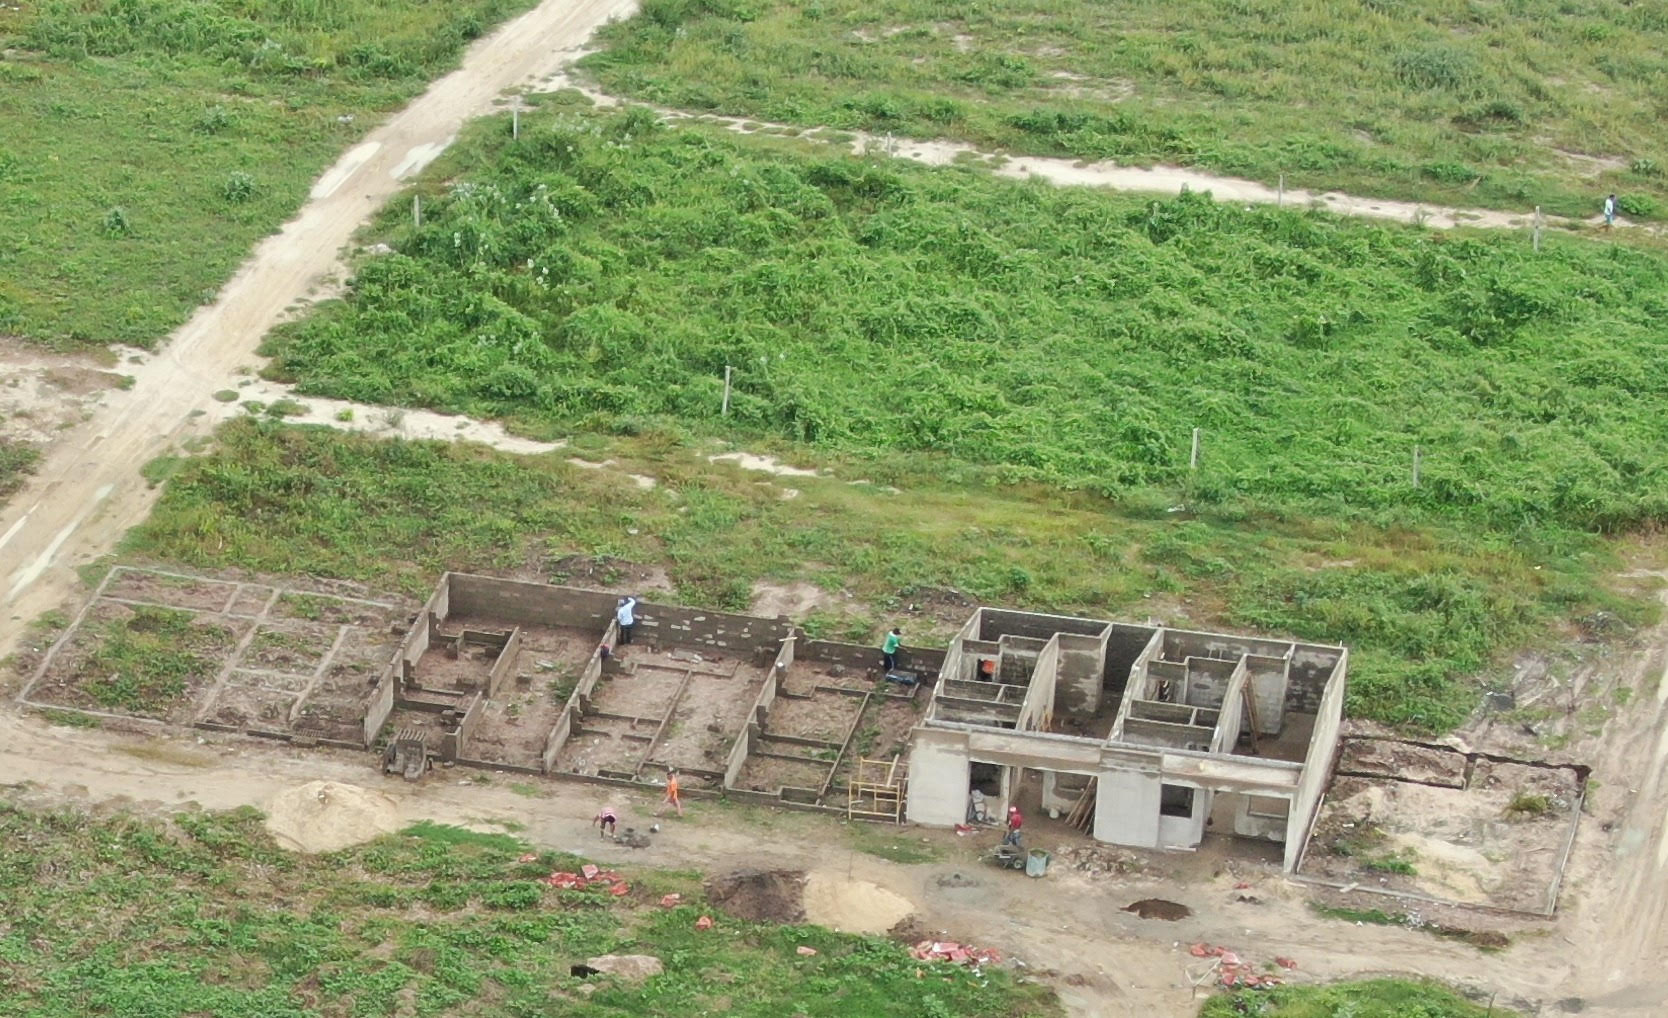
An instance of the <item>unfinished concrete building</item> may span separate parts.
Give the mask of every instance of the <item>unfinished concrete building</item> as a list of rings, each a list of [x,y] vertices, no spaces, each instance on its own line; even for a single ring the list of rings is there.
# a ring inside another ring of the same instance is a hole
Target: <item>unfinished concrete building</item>
[[[995,817],[1017,796],[1027,771],[1040,775],[1040,806],[1052,816],[1066,816],[1101,841],[1140,848],[1195,849],[1208,831],[1282,843],[1284,869],[1295,871],[1332,768],[1341,719],[1348,653],[1341,648],[981,607],[950,642],[926,716],[912,737],[906,817],[920,824],[947,825],[965,822],[975,788],[995,801]]]

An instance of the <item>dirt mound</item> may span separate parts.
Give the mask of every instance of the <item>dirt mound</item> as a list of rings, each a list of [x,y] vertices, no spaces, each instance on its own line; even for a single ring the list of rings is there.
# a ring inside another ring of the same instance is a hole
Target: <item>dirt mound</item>
[[[915,906],[908,898],[869,882],[847,878],[843,873],[812,872],[805,881],[803,899],[806,916],[812,922],[847,932],[883,934],[915,911]]]
[[[267,808],[266,829],[282,848],[309,854],[337,851],[399,829],[402,825],[397,805],[388,796],[352,785],[323,781],[315,781],[280,792]]]
[[[895,942],[913,946],[924,940],[931,940],[938,934],[926,925],[918,914],[910,914],[900,921],[887,931],[887,936]]]
[[[731,916],[751,921],[789,923],[802,922],[806,916],[804,900],[806,876],[802,871],[781,869],[777,870],[740,870],[711,877],[705,882],[705,892],[710,903]]]
[[[1191,915],[1192,911],[1188,907],[1165,899],[1150,898],[1139,900],[1124,907],[1122,911],[1131,912],[1144,919],[1158,919],[1168,921],[1176,921]]]

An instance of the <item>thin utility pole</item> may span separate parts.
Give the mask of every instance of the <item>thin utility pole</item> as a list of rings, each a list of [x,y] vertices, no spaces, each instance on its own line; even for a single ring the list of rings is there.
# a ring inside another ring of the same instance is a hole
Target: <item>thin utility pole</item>
[[[732,368],[730,365],[726,365],[723,398],[721,416],[727,416],[730,401]]]
[[[420,196],[413,194],[412,205],[412,214],[414,227],[420,229],[422,220],[421,215]]]
[[[1283,203],[1285,186],[1285,176],[1283,172],[1279,174],[1277,197],[1277,207],[1283,207]]]
[[[521,100],[519,96],[516,96],[513,101],[512,110],[512,140],[519,140],[519,117]]]
[[[1541,237],[1544,220],[1541,207],[1537,205],[1535,208],[1533,224],[1533,251],[1539,252],[1541,244]]]
[[[1190,461],[1190,470],[1196,471],[1198,467],[1200,449],[1201,429],[1195,426],[1192,430]]]
[[[1412,467],[1412,485],[1416,489],[1420,487],[1422,458],[1422,450],[1419,445],[1415,445],[1413,450]]]

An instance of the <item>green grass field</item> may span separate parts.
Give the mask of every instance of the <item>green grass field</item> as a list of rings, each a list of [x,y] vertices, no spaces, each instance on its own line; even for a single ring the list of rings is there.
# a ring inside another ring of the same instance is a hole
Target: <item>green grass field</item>
[[[1459,525],[1384,528],[1334,519],[1287,520],[1238,508],[1176,513],[1171,493],[1151,488],[1114,501],[1046,486],[1004,484],[997,475],[946,457],[809,458],[833,476],[783,478],[800,496],[784,500],[782,485],[705,461],[706,446],[660,430],[634,438],[583,438],[572,452],[658,478],[658,487],[645,491],[621,473],[570,466],[568,454],[519,459],[469,447],[345,435],[251,419],[222,427],[214,451],[182,462],[150,519],[130,534],[125,552],[181,565],[348,577],[418,596],[443,569],[486,570],[549,578],[556,561],[570,554],[609,555],[666,568],[681,600],[697,605],[744,610],[754,582],[803,580],[854,596],[810,618],[812,633],[863,641],[900,619],[920,588],[952,587],[988,603],[1139,618],[1149,615],[1351,644],[1350,712],[1427,731],[1447,729],[1462,720],[1478,694],[1469,679],[1503,651],[1555,638],[1571,619],[1602,607],[1636,623],[1647,616],[1646,603],[1608,592],[1605,579],[1616,563],[1606,542],[1567,534],[1561,546],[1512,540]]]
[[[1592,216],[1607,192],[1619,192],[1631,214],[1656,216],[1668,195],[1668,130],[1658,84],[1668,71],[1668,8],[1623,0],[1531,0],[1509,4],[1443,0],[1351,2],[1246,0],[1138,0],[1110,5],[1043,0],[990,0],[969,6],[910,0],[648,0],[637,17],[604,32],[605,49],[584,63],[606,91],[680,108],[928,138],[951,137],[1015,152],[1186,164],[1273,183],[1284,172],[1289,186],[1346,190],[1380,197]]]
[[[1060,1013],[1045,989],[1016,985],[1003,970],[976,974],[967,968],[921,965],[895,944],[804,926],[753,925],[724,919],[706,933],[693,928],[703,911],[698,873],[639,870],[625,873],[633,891],[621,899],[593,890],[555,890],[538,881],[554,870],[576,870],[581,860],[547,851],[528,864],[517,861],[530,848],[510,837],[425,824],[358,848],[322,857],[296,857],[275,849],[253,811],[177,814],[167,823],[129,816],[94,818],[70,810],[47,812],[0,801],[0,832],[9,848],[0,863],[0,885],[8,897],[7,924],[0,934],[6,1013],[51,1018],[212,1014],[222,1018],[481,1015],[517,1018],[553,1014],[583,1018],[679,1016],[721,1012],[743,1018],[847,1016],[1042,1018]],[[651,953],[663,959],[667,970],[637,987],[595,977],[589,992],[568,967],[603,953]],[[676,890],[687,903],[672,909],[658,907],[659,896]]]
[[[1199,1018],[1238,1018],[1251,1014],[1263,1018],[1459,1018],[1516,1018],[1518,1013],[1503,1006],[1483,1007],[1438,984],[1389,979],[1381,979],[1324,986],[1296,986],[1267,991],[1247,991],[1214,997],[1203,1005]]]
[[[277,229],[301,204],[313,178],[385,113],[397,107],[455,62],[464,45],[499,19],[530,5],[530,0],[473,0],[444,4],[405,0],[257,0],[229,4],[200,0],[50,0],[0,7],[0,330],[60,348],[120,342],[149,348],[210,299],[259,238]]]

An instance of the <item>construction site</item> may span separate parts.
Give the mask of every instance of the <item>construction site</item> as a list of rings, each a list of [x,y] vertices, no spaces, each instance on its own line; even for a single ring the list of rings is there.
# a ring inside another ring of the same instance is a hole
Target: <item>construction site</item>
[[[387,770],[416,780],[435,764],[657,789],[676,771],[685,790],[887,823],[968,830],[997,825],[1011,804],[1032,818],[1027,834],[1054,845],[1091,841],[1133,849],[1192,851],[1206,846],[1326,887],[1529,915],[1552,915],[1580,814],[1584,773],[1395,739],[1342,736],[1347,648],[977,606],[944,648],[902,648],[896,671],[884,672],[876,648],[811,638],[791,621],[639,602],[635,640],[620,647],[615,593],[448,572],[416,613],[387,601],[123,566],[112,570],[37,665],[20,698],[24,705],[146,725],[181,726],[381,754]],[[94,656],[131,633],[170,634],[200,665],[164,697],[126,711],[112,705]],[[1443,865],[1396,866],[1399,851]]]

